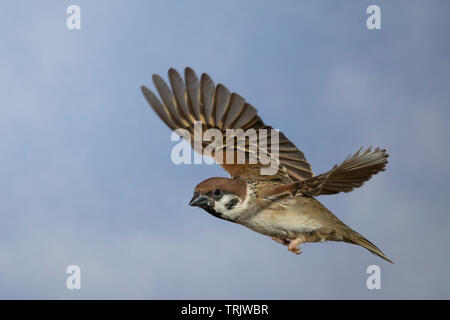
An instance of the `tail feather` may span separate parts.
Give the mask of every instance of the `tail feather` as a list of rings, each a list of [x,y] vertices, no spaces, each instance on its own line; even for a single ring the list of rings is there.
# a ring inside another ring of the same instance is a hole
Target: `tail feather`
[[[352,230],[351,229],[351,233],[348,237],[344,237],[344,241],[350,243],[362,246],[363,247],[371,252],[376,255],[389,262],[393,264],[394,262],[388,258],[386,256],[381,250],[368,240],[358,233]]]

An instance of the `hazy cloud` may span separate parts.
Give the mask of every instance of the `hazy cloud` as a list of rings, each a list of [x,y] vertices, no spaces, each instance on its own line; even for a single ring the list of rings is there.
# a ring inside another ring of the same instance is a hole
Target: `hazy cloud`
[[[204,1],[182,4],[164,1],[140,2],[77,1],[82,13],[82,30],[69,32],[65,26],[67,2],[47,1],[31,4],[24,0],[1,5],[0,24],[4,40],[0,46],[4,54],[0,64],[0,148],[1,158],[0,298],[347,298],[449,298],[448,216],[448,166],[450,65],[446,3],[410,1],[381,2],[383,30],[368,31],[365,27],[365,10],[369,3],[337,5],[328,0],[315,4],[229,1],[226,5]],[[226,175],[218,166],[176,166],[170,162],[170,132],[148,107],[138,88],[142,84],[150,84],[151,73],[164,74],[172,65],[180,71],[188,65],[241,94],[256,107],[266,122],[281,130],[305,152],[317,174],[328,169],[362,146],[386,146],[391,159],[386,171],[355,192],[339,196],[319,198],[345,222],[379,246],[396,264],[390,265],[358,247],[342,243],[305,244],[302,256],[295,256],[270,239],[187,206],[195,184],[208,177]],[[82,271],[82,291],[69,291],[65,287],[67,265],[78,264]],[[372,263],[382,266],[382,290],[366,289],[366,267]]]

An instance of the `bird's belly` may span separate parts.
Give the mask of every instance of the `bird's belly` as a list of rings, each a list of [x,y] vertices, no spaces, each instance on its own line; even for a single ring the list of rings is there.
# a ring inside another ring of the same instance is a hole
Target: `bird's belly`
[[[294,211],[283,211],[283,212],[268,210],[264,210],[249,218],[248,220],[241,222],[242,224],[256,232],[273,237],[286,238],[294,238],[300,234],[312,232],[320,228],[320,224],[311,215],[298,210]]]

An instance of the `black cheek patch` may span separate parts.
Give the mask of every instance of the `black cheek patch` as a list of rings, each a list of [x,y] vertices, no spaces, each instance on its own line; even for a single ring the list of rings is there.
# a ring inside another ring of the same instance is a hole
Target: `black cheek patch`
[[[230,200],[225,206],[227,209],[227,210],[231,210],[238,202],[238,199],[234,198]]]

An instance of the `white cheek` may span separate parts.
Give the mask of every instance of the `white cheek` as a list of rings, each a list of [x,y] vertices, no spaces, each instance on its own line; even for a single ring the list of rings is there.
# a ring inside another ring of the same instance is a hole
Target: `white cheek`
[[[214,209],[216,212],[223,213],[227,211],[226,205],[229,201],[233,199],[233,196],[228,194],[227,194],[223,196],[222,197],[222,198],[214,203]]]
[[[220,199],[221,200],[215,201],[214,208],[215,211],[222,214],[227,217],[232,218],[239,214],[237,207],[239,207],[240,201],[234,206],[231,210],[227,209],[226,204],[233,199],[237,198],[231,195],[227,194]]]

